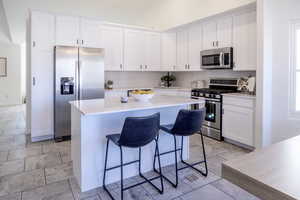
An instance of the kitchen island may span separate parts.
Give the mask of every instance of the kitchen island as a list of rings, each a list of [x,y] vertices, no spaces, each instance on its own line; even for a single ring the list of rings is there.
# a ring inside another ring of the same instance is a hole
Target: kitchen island
[[[102,186],[106,141],[106,135],[111,134],[120,133],[126,117],[138,117],[145,116],[160,112],[161,120],[161,124],[170,124],[174,122],[180,109],[189,109],[191,105],[198,104],[200,108],[204,106],[204,100],[197,100],[186,97],[162,96],[156,96],[148,102],[138,102],[130,97],[128,103],[121,103],[119,98],[110,98],[90,100],[71,101],[71,133],[72,137],[71,144],[71,155],[73,163],[73,171],[82,192],[87,191]],[[153,170],[154,142],[142,148],[142,173]],[[169,151],[174,148],[172,136],[161,132],[159,142],[159,147],[161,152]],[[108,161],[108,167],[119,165],[120,159],[119,148],[111,143]],[[124,162],[136,160],[138,156],[138,152],[136,149],[124,148]],[[128,178],[133,176],[138,175],[138,165],[129,165],[124,168],[124,178]],[[120,181],[120,169],[111,170],[107,175],[107,184]],[[162,166],[166,166],[174,163],[174,156],[171,154],[162,156]],[[184,141],[184,159],[188,159],[189,142],[186,138]]]

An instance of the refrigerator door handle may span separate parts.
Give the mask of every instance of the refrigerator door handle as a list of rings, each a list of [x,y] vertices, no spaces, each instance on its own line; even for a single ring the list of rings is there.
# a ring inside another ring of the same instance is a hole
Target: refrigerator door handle
[[[75,61],[75,84],[76,82],[75,87],[76,87],[75,92],[75,96],[76,100],[79,100],[79,62],[77,61]]]
[[[78,82],[77,80],[78,88],[78,100],[82,99],[81,98],[81,86],[82,88],[81,83],[81,69],[83,65],[82,61],[78,61]]]

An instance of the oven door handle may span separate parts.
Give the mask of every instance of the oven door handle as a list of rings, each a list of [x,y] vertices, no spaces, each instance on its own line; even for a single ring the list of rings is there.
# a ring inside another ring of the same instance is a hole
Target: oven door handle
[[[220,66],[224,66],[224,61],[223,63],[224,58],[224,54],[222,51],[219,56],[219,60]]]

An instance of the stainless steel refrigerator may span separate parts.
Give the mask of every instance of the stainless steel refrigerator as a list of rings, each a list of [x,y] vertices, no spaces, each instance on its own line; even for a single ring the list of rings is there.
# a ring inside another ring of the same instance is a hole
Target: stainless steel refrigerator
[[[54,84],[55,91],[54,98],[54,126],[55,140],[58,141],[69,139],[71,135],[71,107],[69,103],[71,101],[104,98],[104,49],[90,48],[84,48],[61,46],[55,46],[55,66],[54,75],[55,79]]]

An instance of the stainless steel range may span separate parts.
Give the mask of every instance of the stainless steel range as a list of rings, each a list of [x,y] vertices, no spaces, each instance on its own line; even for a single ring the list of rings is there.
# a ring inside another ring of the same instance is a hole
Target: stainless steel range
[[[205,104],[206,110],[205,119],[202,130],[204,135],[219,140],[223,140],[222,133],[222,123],[223,105],[222,107],[223,102],[223,98],[222,94],[227,93],[233,93],[238,92],[238,79],[210,79],[209,84],[209,88],[200,88],[192,89],[191,94],[191,98],[196,99],[205,99]],[[196,109],[198,108],[193,108]]]

